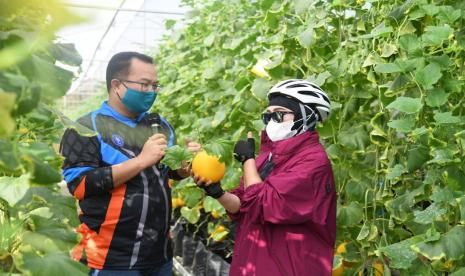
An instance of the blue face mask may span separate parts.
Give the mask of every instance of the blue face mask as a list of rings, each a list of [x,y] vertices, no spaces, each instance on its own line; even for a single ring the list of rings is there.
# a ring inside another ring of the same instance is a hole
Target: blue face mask
[[[125,95],[122,99],[117,92],[117,94],[121,101],[129,111],[139,114],[148,111],[151,107],[155,101],[158,94],[152,91],[143,92],[139,91],[129,88],[128,87]]]

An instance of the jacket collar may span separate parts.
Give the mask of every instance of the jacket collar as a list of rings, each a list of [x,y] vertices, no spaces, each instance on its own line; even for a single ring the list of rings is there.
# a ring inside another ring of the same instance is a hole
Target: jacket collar
[[[265,131],[262,131],[261,140],[261,145],[260,152],[271,151],[273,155],[289,155],[294,153],[300,149],[300,148],[310,146],[310,145],[319,143],[319,134],[315,131],[308,131],[302,134],[283,140],[275,142],[271,141]]]
[[[129,118],[119,113],[108,104],[108,101],[104,101],[101,106],[97,111],[100,114],[112,117],[121,122],[131,127],[135,127],[141,120],[146,114],[148,112],[140,113],[136,119]]]

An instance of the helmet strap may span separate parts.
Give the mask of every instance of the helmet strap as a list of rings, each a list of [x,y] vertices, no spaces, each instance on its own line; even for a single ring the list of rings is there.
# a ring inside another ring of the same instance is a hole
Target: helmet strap
[[[299,103],[299,105],[302,115],[303,120],[302,131],[303,132],[308,131],[306,130],[312,129],[314,128],[318,119],[318,115],[310,108],[307,108],[311,111],[311,115],[307,116],[305,109],[305,107],[303,104]],[[307,120],[309,119],[311,120],[310,122]],[[312,120],[311,119],[311,118],[315,118]],[[309,117],[308,119],[307,118],[308,116]]]
[[[301,112],[303,120],[303,129],[302,129],[304,133],[308,128],[307,127],[307,120],[306,116],[305,107],[304,108],[303,104],[299,103],[299,105]]]

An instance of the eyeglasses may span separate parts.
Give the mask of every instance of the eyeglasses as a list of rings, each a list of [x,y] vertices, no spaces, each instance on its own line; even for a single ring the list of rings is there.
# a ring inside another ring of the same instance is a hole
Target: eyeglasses
[[[161,88],[160,84],[157,82],[151,83],[147,83],[139,82],[128,80],[123,80],[117,79],[127,88],[128,88],[124,83],[126,82],[140,85],[140,90],[142,91],[146,91],[150,90],[157,91]]]
[[[284,115],[289,114],[295,114],[292,112],[280,111],[276,111],[274,112],[267,112],[262,114],[262,119],[264,124],[267,125],[270,121],[272,118],[275,122],[279,123],[283,122],[284,116]]]

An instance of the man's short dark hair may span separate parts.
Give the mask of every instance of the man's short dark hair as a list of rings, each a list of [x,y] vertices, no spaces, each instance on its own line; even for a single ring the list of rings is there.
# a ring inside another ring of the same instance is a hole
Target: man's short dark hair
[[[153,64],[153,58],[144,54],[136,52],[121,52],[114,55],[110,60],[107,67],[106,74],[106,79],[107,91],[110,92],[111,84],[111,80],[117,78],[123,78],[127,77],[132,58],[136,58],[147,63]]]

